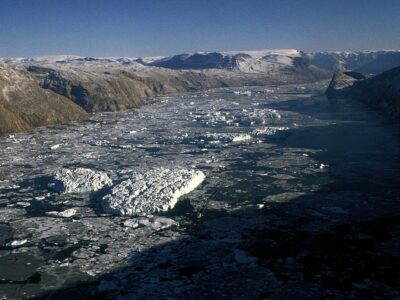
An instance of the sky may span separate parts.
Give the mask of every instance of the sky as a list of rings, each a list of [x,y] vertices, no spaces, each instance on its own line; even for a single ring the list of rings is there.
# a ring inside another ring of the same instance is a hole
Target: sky
[[[400,49],[400,0],[200,0],[0,0],[0,57],[27,57],[45,55],[74,54],[84,56],[123,56],[136,57],[170,55],[187,52],[204,51],[249,50],[293,48],[307,51],[340,50],[363,50]]]

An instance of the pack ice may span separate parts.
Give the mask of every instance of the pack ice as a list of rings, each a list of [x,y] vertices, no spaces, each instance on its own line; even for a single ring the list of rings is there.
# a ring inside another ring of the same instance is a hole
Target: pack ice
[[[103,197],[102,202],[103,209],[108,213],[124,215],[148,215],[156,212],[165,211],[174,207],[180,197],[192,191],[203,182],[205,176],[203,172],[191,169],[175,168],[156,168],[147,171],[134,173],[132,178],[126,180],[117,185],[112,189],[111,193]]]
[[[106,186],[112,186],[112,181],[106,173],[101,171],[97,171],[85,168],[79,168],[73,169],[63,168],[57,172],[52,181],[48,186],[56,191],[67,193],[83,193],[88,192],[97,191]]]

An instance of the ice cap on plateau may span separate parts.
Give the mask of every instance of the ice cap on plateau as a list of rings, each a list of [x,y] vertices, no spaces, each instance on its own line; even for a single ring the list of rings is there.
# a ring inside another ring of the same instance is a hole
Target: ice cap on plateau
[[[132,178],[128,179],[113,187],[110,193],[102,198],[102,205],[104,210],[109,213],[124,215],[147,215],[161,211],[166,211],[174,207],[180,197],[191,192],[199,186],[205,178],[204,173],[198,170],[179,168],[164,168],[160,167],[146,171],[134,173]]]
[[[88,192],[97,191],[101,189],[106,186],[112,186],[112,181],[106,173],[101,171],[97,171],[86,168],[77,168],[73,169],[63,168],[57,172],[52,181],[47,185],[52,189],[59,192],[70,193],[83,193]]]

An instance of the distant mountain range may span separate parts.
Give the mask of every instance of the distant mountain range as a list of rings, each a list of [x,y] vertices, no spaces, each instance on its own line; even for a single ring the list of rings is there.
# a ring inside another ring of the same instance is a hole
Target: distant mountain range
[[[72,55],[50,56],[27,58],[0,58],[0,133],[26,130],[32,127],[84,119],[87,112],[123,110],[140,106],[147,98],[155,95],[220,87],[235,86],[248,86],[313,82],[330,78],[333,72],[338,71],[353,70],[370,74],[376,74],[400,65],[400,51],[323,52],[309,53],[293,49],[276,50],[213,52],[202,52],[182,54],[168,57],[151,57],[141,58],[119,57],[81,57]]]
[[[82,57],[71,55],[48,56],[29,58],[4,58],[3,61],[8,64],[14,66],[22,66],[50,64],[68,64],[92,66],[96,65],[109,66],[123,65],[150,67],[159,67],[177,70],[193,70],[220,69],[248,73],[254,73],[275,74],[291,68],[299,68],[310,65],[330,72],[343,71],[353,71],[370,74],[377,74],[400,65],[400,50],[363,51],[345,52],[330,51],[324,52],[305,52],[294,49],[279,49],[275,50],[245,51],[211,52],[184,53],[172,56],[145,57],[141,58],[119,57]]]
[[[367,51],[345,52],[317,52],[308,54],[312,64],[320,68],[331,71],[354,71],[366,74],[377,74],[388,70],[395,67],[400,66],[400,50],[389,50],[387,51]]]
[[[289,68],[293,68],[311,65],[331,72],[340,71],[354,71],[372,74],[377,74],[400,65],[400,51],[396,50],[382,51],[329,52],[320,52],[308,53],[293,49],[288,49],[284,50],[241,51],[221,52],[202,52],[149,59],[139,59],[134,60],[146,66],[154,66],[173,69],[225,69],[235,71],[250,73],[278,73]]]

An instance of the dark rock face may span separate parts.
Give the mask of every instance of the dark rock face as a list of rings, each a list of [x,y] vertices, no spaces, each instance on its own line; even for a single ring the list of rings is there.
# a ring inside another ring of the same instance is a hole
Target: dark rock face
[[[330,97],[344,96],[349,94],[351,89],[355,83],[366,78],[365,76],[359,73],[353,72],[336,72],[333,76],[333,77],[327,90],[326,93],[327,96]]]
[[[400,67],[397,67],[374,77],[360,82],[352,88],[352,93],[356,98],[370,106],[384,113],[397,121],[400,116]]]
[[[192,55],[186,54],[177,55],[170,58],[165,59],[148,64],[151,66],[155,66],[173,69],[233,69],[235,64],[236,56],[225,56],[220,53],[213,52],[211,53],[196,53]]]
[[[15,132],[29,130],[34,127],[83,120],[87,115],[83,109],[66,98],[49,90],[43,90],[32,77],[24,71],[14,70],[0,63],[0,134],[10,132]]]
[[[396,121],[400,116],[400,67],[397,67],[374,77],[364,79],[358,74],[354,75],[354,73],[336,73],[333,78],[326,92],[326,95],[331,98],[343,96],[352,97],[357,99],[371,107],[383,113]]]

